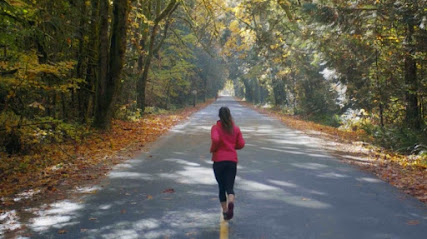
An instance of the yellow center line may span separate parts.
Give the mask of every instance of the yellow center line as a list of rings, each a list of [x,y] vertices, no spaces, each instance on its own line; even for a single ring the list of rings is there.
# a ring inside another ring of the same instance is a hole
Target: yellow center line
[[[228,222],[224,220],[222,215],[221,213],[220,228],[220,239],[228,239],[229,232],[228,227]]]

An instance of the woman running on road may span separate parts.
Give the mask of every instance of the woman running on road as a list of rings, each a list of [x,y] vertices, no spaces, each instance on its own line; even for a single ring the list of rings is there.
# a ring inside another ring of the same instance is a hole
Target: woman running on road
[[[236,150],[244,148],[245,143],[240,128],[234,125],[230,111],[228,107],[221,107],[219,111],[219,116],[220,120],[211,128],[211,144],[210,151],[212,154],[213,168],[216,180],[217,180],[219,188],[219,198],[223,212],[224,220],[229,220],[233,218],[235,194],[233,190],[235,178],[237,170],[237,165],[238,159]],[[228,198],[228,204],[226,203]]]

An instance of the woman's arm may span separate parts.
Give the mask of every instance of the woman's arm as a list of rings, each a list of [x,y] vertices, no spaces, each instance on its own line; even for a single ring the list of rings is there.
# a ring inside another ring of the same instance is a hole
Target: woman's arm
[[[211,129],[211,143],[210,152],[212,153],[216,151],[217,151],[220,141],[220,136],[216,126],[214,124]]]
[[[245,142],[243,138],[242,134],[239,128],[238,127],[237,137],[235,149],[241,149],[245,146]]]

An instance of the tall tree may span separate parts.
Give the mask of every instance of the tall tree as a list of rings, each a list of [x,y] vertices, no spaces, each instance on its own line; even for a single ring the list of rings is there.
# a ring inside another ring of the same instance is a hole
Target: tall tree
[[[113,9],[111,35],[111,41],[109,41],[109,36],[108,32],[109,26],[108,22],[109,2],[108,0],[101,0],[100,9],[101,23],[100,27],[99,70],[99,74],[97,94],[97,104],[94,125],[99,128],[103,129],[107,129],[111,127],[111,122],[113,114],[113,104],[115,101],[118,94],[121,73],[123,68],[123,61],[126,50],[126,43],[127,27],[129,4],[129,0],[115,0],[113,3]]]
[[[169,17],[175,11],[179,4],[176,0],[170,0],[166,7],[162,11],[161,6],[161,1],[155,1],[155,12],[153,21],[153,25],[150,30],[148,29],[145,30],[150,32],[149,35],[143,34],[140,42],[143,44],[144,54],[139,56],[139,75],[137,83],[137,105],[143,113],[145,109],[145,92],[147,81],[148,73],[151,65],[151,61],[153,56],[160,48],[163,43],[161,39],[157,46],[155,45],[156,37],[158,36],[159,26],[160,22]],[[167,37],[166,36],[167,32],[170,22],[167,21],[164,30],[163,39]],[[144,35],[148,37],[148,39],[144,39]],[[149,8],[148,11],[152,11]]]

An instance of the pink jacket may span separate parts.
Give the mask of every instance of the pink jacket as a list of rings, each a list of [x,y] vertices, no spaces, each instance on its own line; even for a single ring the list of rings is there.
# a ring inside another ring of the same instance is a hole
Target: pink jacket
[[[233,125],[233,133],[229,134],[225,129],[223,129],[220,121],[217,121],[217,124],[212,126],[211,131],[211,144],[210,151],[212,154],[212,161],[216,162],[225,161],[232,161],[237,163],[238,159],[236,150],[244,148],[245,142],[239,127]]]

